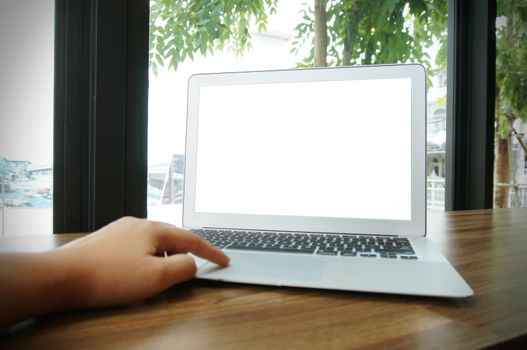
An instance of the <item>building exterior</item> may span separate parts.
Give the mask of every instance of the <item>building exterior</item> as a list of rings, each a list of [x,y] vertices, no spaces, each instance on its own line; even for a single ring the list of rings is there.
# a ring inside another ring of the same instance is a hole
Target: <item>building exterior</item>
[[[446,151],[446,70],[440,70],[435,72],[430,78],[432,82],[427,95],[427,152],[426,165],[427,187],[427,205],[429,209],[444,210],[445,202],[445,173]]]
[[[525,207],[527,206],[527,155],[517,137],[513,136],[511,139],[511,179],[513,181],[509,197],[509,205],[512,207],[518,206]],[[522,139],[524,145],[527,145],[527,123],[522,122],[520,119],[517,119],[512,127],[518,132],[518,136]]]
[[[148,167],[147,206],[155,205],[180,203],[182,201],[183,191],[184,154],[173,154],[169,162],[151,165]]]

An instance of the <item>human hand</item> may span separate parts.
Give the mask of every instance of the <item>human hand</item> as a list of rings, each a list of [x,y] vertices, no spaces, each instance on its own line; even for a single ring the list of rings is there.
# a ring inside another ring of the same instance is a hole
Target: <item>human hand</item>
[[[173,285],[194,278],[196,271],[196,266],[192,257],[185,253],[189,252],[223,266],[229,264],[229,258],[220,250],[196,235],[168,224],[133,218],[125,216],[93,233],[61,247],[53,252],[55,258],[63,267],[64,271],[70,271],[65,283],[68,303],[64,308],[105,306],[128,303],[145,298],[164,290]],[[163,256],[166,250],[168,257]]]

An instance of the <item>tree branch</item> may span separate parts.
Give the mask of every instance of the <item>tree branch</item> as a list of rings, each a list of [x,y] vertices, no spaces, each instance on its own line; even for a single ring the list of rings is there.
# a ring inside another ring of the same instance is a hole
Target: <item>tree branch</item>
[[[513,134],[517,139],[525,154],[526,156],[527,154],[527,146],[524,142],[520,135],[523,135],[519,133],[518,133],[512,125],[511,124],[511,129]]]
[[[342,66],[347,66],[351,64],[351,52],[349,50],[345,49],[343,51],[342,62]]]
[[[315,65],[318,67],[323,67],[327,66],[327,43],[328,41],[326,11],[326,0],[314,0],[314,13],[315,17],[314,28],[314,37],[315,45],[314,49],[315,53]]]

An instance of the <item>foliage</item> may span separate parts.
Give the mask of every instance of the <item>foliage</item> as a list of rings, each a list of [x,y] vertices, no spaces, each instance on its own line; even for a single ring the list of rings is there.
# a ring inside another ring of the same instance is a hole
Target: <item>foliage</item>
[[[440,67],[446,67],[447,0],[428,1],[424,0],[327,0],[326,6],[328,27],[328,64],[333,65],[396,63],[417,62],[422,63],[430,72],[431,66],[430,58],[426,51],[437,39],[441,46],[435,63]],[[314,18],[313,9],[307,5],[303,12],[303,21],[295,27],[296,33],[293,52],[299,52],[304,45],[311,45],[310,55],[300,62],[299,66],[314,66],[313,38]]]
[[[444,96],[437,98],[436,102],[437,106],[439,106],[445,108],[446,108],[447,102],[447,97],[445,94]]]
[[[511,131],[510,127],[516,118],[527,121],[527,0],[498,0],[497,16],[503,21],[498,21],[496,32],[496,83],[497,87],[496,92],[498,100],[497,107],[498,136],[503,139],[507,138]]]
[[[153,71],[157,74],[158,66],[164,66],[167,61],[170,68],[177,69],[179,63],[187,58],[194,59],[194,54],[198,52],[205,56],[208,53],[226,48],[230,49],[239,54],[250,47],[251,36],[249,30],[250,24],[255,23],[261,31],[266,31],[267,17],[276,12],[276,0],[152,0],[150,8],[151,13],[150,22],[150,60]]]
[[[447,0],[326,0],[326,5],[328,32],[328,61],[330,65],[417,62],[424,64],[427,69],[431,68],[431,59],[425,50],[436,40],[441,44],[435,63],[440,67],[446,67],[446,46]],[[169,68],[177,69],[179,63],[188,58],[193,59],[195,53],[199,52],[203,55],[227,48],[239,54],[251,47],[249,27],[252,23],[257,24],[260,31],[265,31],[268,17],[276,12],[277,0],[152,0],[151,7],[150,61],[153,71],[157,73],[158,68],[168,62]],[[303,20],[295,27],[296,35],[291,51],[299,52],[304,45],[310,45],[310,54],[297,65],[305,67],[314,65],[314,18],[313,9],[306,4],[303,13]]]

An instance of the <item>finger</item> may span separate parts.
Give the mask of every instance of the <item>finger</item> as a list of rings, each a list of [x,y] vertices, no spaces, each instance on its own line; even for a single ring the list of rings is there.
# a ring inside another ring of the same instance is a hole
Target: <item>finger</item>
[[[185,253],[189,252],[222,266],[228,265],[230,259],[223,251],[191,232],[174,227],[162,231],[158,237],[158,251],[162,250],[166,250],[170,252]]]
[[[161,259],[156,259],[158,263],[162,265],[162,271],[160,285],[161,289],[165,289],[171,286],[191,279],[195,276],[197,269],[193,258],[185,254],[178,254]]]

